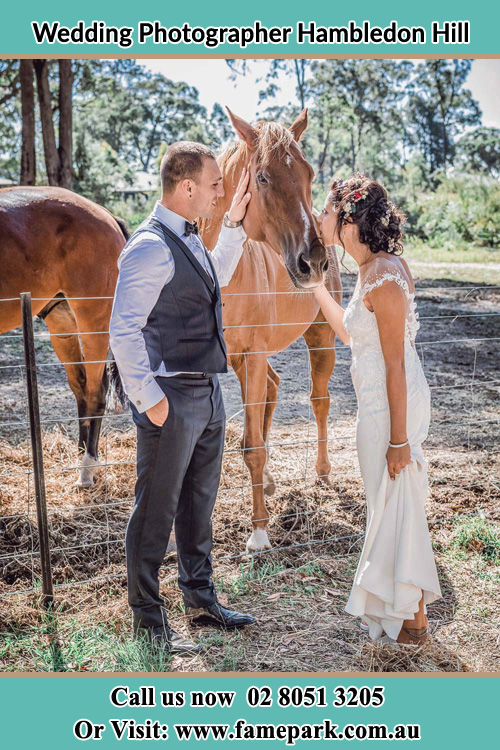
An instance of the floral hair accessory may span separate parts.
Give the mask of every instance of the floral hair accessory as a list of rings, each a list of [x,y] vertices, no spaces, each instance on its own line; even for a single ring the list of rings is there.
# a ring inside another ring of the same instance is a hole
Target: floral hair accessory
[[[392,213],[392,207],[390,203],[389,205],[385,215],[380,219],[381,223],[384,227],[388,227],[390,222],[390,220]]]
[[[367,196],[367,190],[356,190],[349,200],[344,204],[343,209],[344,218],[348,218],[352,214],[356,212],[356,204],[362,200],[365,200]]]

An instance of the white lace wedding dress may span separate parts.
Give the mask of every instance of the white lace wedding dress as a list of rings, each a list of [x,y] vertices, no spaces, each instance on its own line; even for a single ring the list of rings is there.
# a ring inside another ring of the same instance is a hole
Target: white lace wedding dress
[[[441,594],[424,506],[428,494],[427,467],[422,451],[422,443],[427,436],[430,418],[430,393],[415,346],[415,337],[419,326],[414,293],[410,293],[408,283],[395,264],[382,262],[382,267],[365,280],[361,288],[359,277],[351,300],[344,314],[344,326],[351,339],[352,358],[351,373],[358,401],[356,437],[359,462],[365,489],[367,509],[366,536],[346,611],[353,615],[362,617],[368,625],[371,638],[376,639],[384,633],[397,640],[404,619],[412,619],[417,610],[423,589],[425,606],[439,598]],[[362,299],[372,289],[390,281],[396,281],[406,296],[405,361],[407,388],[407,434],[411,450],[412,461],[394,481],[390,479],[387,468],[386,454],[390,438],[390,414],[387,394],[385,366],[375,313],[369,312]]]

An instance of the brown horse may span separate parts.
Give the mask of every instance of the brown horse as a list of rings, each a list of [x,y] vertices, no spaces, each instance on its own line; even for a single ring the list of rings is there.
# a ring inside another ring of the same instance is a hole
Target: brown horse
[[[331,469],[327,446],[327,418],[330,404],[328,384],[335,363],[334,336],[309,289],[324,280],[328,266],[328,253],[319,239],[313,212],[311,186],[314,173],[297,144],[307,125],[307,111],[304,110],[289,130],[275,123],[259,123],[255,127],[229,112],[231,121],[241,139],[220,156],[219,165],[223,175],[225,194],[213,219],[201,223],[204,242],[210,250],[215,246],[224,213],[228,210],[243,167],[250,169],[250,189],[252,196],[244,222],[244,228],[248,237],[243,254],[229,285],[222,290],[225,333],[230,363],[239,379],[245,412],[245,425],[242,446],[245,461],[251,476],[253,491],[253,531],[247,543],[247,551],[255,551],[270,547],[267,531],[268,517],[264,496],[273,494],[275,485],[267,465],[267,442],[278,393],[279,377],[268,362],[268,355],[285,349],[303,334],[309,350],[312,384],[311,401],[317,424],[318,436],[317,474],[326,483]],[[328,272],[328,283],[340,303],[340,276],[334,252]]]
[[[108,328],[117,276],[117,259],[126,241],[127,233],[125,226],[102,207],[65,189],[49,187],[14,187],[0,190],[0,300],[15,298],[11,301],[0,301],[0,335],[21,325],[20,292],[30,291],[33,299],[33,313],[45,319],[51,335],[51,341],[58,357],[65,365],[69,384],[77,400],[79,421],[79,450],[82,466],[77,486],[89,486],[93,483],[92,468],[97,462],[99,434],[106,401],[108,377],[104,363],[108,350]]]

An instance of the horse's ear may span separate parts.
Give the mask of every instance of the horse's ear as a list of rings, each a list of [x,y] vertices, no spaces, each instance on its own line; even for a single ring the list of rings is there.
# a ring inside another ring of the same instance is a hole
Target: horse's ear
[[[307,108],[304,108],[289,129],[292,133],[294,137],[295,141],[299,141],[303,133],[308,127],[308,112]]]
[[[241,140],[242,140],[246,143],[250,150],[254,149],[258,138],[258,134],[255,128],[249,123],[233,113],[231,111],[227,106],[226,109],[233,126]]]

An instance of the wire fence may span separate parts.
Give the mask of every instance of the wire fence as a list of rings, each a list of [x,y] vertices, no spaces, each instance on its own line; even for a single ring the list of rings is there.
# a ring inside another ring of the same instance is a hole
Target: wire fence
[[[283,423],[297,427],[295,434],[268,441],[265,445],[237,445],[229,439],[223,454],[230,480],[221,484],[218,501],[224,510],[237,504],[237,517],[223,520],[224,513],[215,516],[216,562],[243,560],[247,552],[227,550],[228,534],[236,535],[240,542],[251,532],[250,507],[252,492],[269,484],[265,479],[252,482],[245,465],[245,453],[261,449],[271,456],[290,454],[291,475],[275,475],[278,492],[298,495],[295,506],[262,518],[282,531],[279,544],[252,554],[259,556],[305,549],[313,551],[322,547],[333,555],[358,554],[364,533],[352,527],[349,533],[327,533],[340,513],[361,511],[362,498],[346,504],[338,490],[325,490],[318,501],[315,495],[318,476],[310,467],[317,446],[327,441],[332,447],[329,457],[341,455],[352,472],[355,454],[354,425],[355,400],[354,391],[344,388],[339,399],[335,384],[338,370],[345,378],[351,350],[337,341],[333,347],[314,347],[312,351],[335,349],[337,363],[330,389],[337,401],[330,413],[328,439],[318,439],[314,431],[314,405],[327,396],[309,398],[312,384],[308,350],[304,343],[296,342],[284,352],[263,348],[250,351],[230,351],[230,355],[243,357],[246,365],[252,356],[272,355],[279,360],[286,399],[238,401],[234,380],[229,375],[225,387],[229,410],[228,423],[244,428],[246,409],[278,404],[286,409]],[[477,470],[476,460],[496,459],[499,416],[498,344],[500,336],[494,297],[500,286],[491,285],[417,286],[417,300],[433,309],[419,318],[421,329],[416,345],[438,405],[431,426],[431,441],[441,452],[444,447],[467,458],[463,475],[455,486],[449,477],[446,486],[450,494],[477,491],[481,499],[471,514],[466,503],[452,514],[444,504],[442,514],[429,515],[430,527],[448,529],[455,521],[478,517],[499,519],[500,478]],[[48,555],[55,573],[55,589],[125,576],[111,567],[124,557],[124,528],[133,500],[132,493],[118,498],[112,494],[116,472],[126,471],[133,477],[135,464],[130,446],[128,460],[116,460],[115,443],[127,435],[132,423],[129,415],[106,413],[97,467],[101,479],[88,498],[67,492],[68,479],[64,479],[66,503],[57,502],[60,489],[53,478],[79,472],[80,464],[66,450],[46,451],[52,428],[61,427],[73,437],[80,422],[101,417],[78,416],[69,389],[57,372],[71,365],[104,364],[112,359],[56,361],[48,345],[51,337],[40,322],[35,326],[36,370],[42,381],[42,403],[38,409],[39,429],[45,429],[43,468],[47,483],[47,507],[46,512]],[[0,378],[3,406],[0,422],[0,477],[1,483],[0,526],[0,597],[39,591],[42,539],[38,492],[40,468],[36,466],[29,398],[29,379],[24,357],[23,334],[15,331],[0,336]],[[327,324],[295,320],[226,325],[225,332],[258,330],[277,326],[302,328]],[[95,537],[80,539],[81,523],[88,523]],[[53,406],[59,397],[73,414]],[[106,335],[101,331],[79,331],[79,336]],[[292,303],[305,292],[286,292]],[[92,575],[88,575],[84,555],[92,559]],[[316,520],[321,517],[334,521],[323,528]],[[247,292],[238,294],[242,297],[272,294]],[[0,300],[0,304],[21,301],[16,297]],[[334,471],[333,475],[340,486],[344,477]],[[62,337],[76,334],[72,331],[55,334]],[[48,405],[43,398],[47,392],[52,397]],[[440,313],[439,303],[449,308]]]

